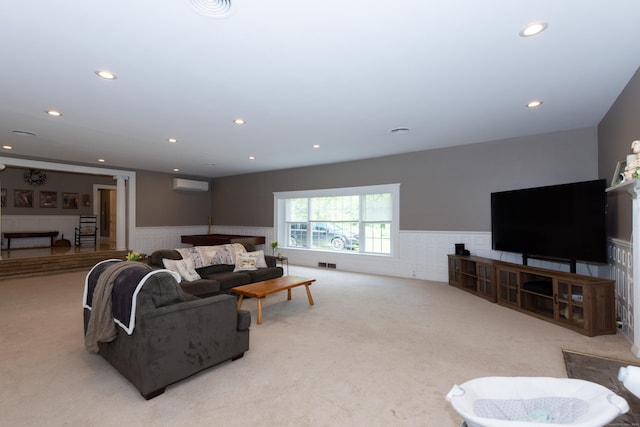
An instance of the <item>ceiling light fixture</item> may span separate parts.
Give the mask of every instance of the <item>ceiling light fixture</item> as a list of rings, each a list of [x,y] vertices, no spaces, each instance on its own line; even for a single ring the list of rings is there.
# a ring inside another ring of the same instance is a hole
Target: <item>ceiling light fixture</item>
[[[102,163],[106,162],[105,161],[105,159],[100,158],[96,160],[99,162]]]
[[[320,145],[319,144],[315,144],[311,147],[315,149],[320,148]]]
[[[179,168],[175,168],[174,167],[173,172],[178,172],[181,170]]]
[[[401,128],[397,128],[391,129],[390,133],[398,135],[408,134],[410,131],[410,129],[405,127],[399,127]]]
[[[524,28],[520,31],[519,35],[522,37],[530,37],[538,34],[545,30],[547,27],[547,23],[535,22],[537,23],[533,23],[529,24]]]
[[[542,105],[543,103],[542,101],[538,100],[533,100],[526,104],[527,108],[536,108]]]
[[[229,16],[233,13],[231,6],[231,0],[187,0],[190,6],[199,14],[207,17],[218,18],[224,18]]]
[[[63,115],[62,114],[62,113],[58,111],[54,110],[47,110],[46,113],[52,116],[58,117]]]
[[[238,118],[233,121],[235,124],[242,125],[246,123],[244,119]]]
[[[249,156],[248,159],[250,160],[254,160],[257,158],[254,156]]]
[[[20,130],[13,130],[12,133],[16,135],[23,136],[36,136],[36,134],[32,132],[28,131]]]
[[[170,143],[176,143],[179,141],[175,138],[171,137],[166,140]]]
[[[7,150],[11,150],[13,147],[9,145],[3,145],[2,148]]]
[[[117,76],[109,71],[105,70],[99,70],[94,72],[99,77],[106,80],[113,80],[117,79]]]

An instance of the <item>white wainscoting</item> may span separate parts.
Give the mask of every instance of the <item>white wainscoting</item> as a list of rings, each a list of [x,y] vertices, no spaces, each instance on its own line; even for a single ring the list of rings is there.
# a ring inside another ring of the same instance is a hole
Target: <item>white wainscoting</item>
[[[621,333],[632,342],[634,338],[634,313],[633,298],[634,294],[633,283],[633,253],[631,243],[617,239],[609,239],[609,254],[610,278],[616,281],[615,288],[615,294],[616,316],[622,323]]]
[[[398,254],[391,256],[364,255],[342,252],[279,248],[276,251],[288,257],[291,265],[318,267],[318,263],[333,264],[340,270],[437,281],[448,282],[447,255],[453,253],[456,243],[464,243],[466,248],[474,255],[521,264],[521,255],[491,250],[491,232],[419,231],[400,231],[399,236]],[[137,227],[136,251],[149,254],[155,250],[191,246],[180,243],[180,236],[187,234],[207,234],[207,225],[187,227]],[[271,254],[270,242],[274,240],[274,228],[268,227],[212,226],[211,233],[264,236],[266,244],[258,249],[264,249],[266,254]],[[609,278],[608,266],[596,266],[579,263],[577,267],[579,273]],[[554,263],[530,259],[529,265],[564,271],[569,271],[568,264]]]
[[[70,240],[73,244],[74,238],[74,229],[79,225],[79,216],[75,215],[2,215],[1,222],[2,233],[3,232],[59,231],[59,235],[54,240],[60,239],[64,234],[64,238]],[[42,238],[30,238],[12,239],[11,246],[12,249],[31,247],[46,246],[50,246],[50,237]],[[2,248],[6,250],[7,244],[6,239],[2,237]]]

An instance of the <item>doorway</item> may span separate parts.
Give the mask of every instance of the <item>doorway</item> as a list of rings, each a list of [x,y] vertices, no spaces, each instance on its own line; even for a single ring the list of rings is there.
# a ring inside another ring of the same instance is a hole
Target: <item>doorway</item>
[[[104,244],[115,245],[116,240],[117,220],[117,202],[116,195],[117,191],[115,186],[100,186],[95,189],[97,192],[97,212],[93,212],[97,215],[98,221],[98,230],[100,242]]]

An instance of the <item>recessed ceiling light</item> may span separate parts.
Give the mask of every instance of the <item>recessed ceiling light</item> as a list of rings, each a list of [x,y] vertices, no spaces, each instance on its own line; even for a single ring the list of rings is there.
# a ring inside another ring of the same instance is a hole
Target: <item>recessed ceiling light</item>
[[[241,125],[246,123],[244,119],[238,118],[233,121],[236,124]]]
[[[535,108],[541,106],[543,102],[539,100],[533,100],[528,103],[525,105],[529,108]]]
[[[231,2],[231,0],[188,0],[188,2],[195,12],[206,17],[217,18],[224,18],[230,16],[233,12]]]
[[[250,160],[254,160],[257,158],[254,156],[249,156],[248,159]]]
[[[14,147],[7,145],[3,145],[2,148],[8,150],[10,150]]]
[[[99,162],[102,163],[106,162],[105,161],[105,159],[100,158],[96,160]]]
[[[13,130],[12,133],[16,135],[23,136],[36,136],[36,134],[32,132],[28,131],[20,130]]]
[[[62,113],[58,111],[54,110],[47,110],[46,113],[52,116],[58,117],[63,115],[62,114]]]
[[[315,149],[316,149],[320,147],[320,145],[319,144],[315,144],[311,147]]]
[[[178,140],[175,138],[171,137],[166,140],[171,143],[176,143]]]
[[[105,70],[99,70],[95,72],[96,75],[101,78],[107,80],[113,80],[117,79],[117,76],[109,71]]]
[[[410,132],[410,129],[405,127],[401,127],[399,128],[395,128],[390,131],[392,134],[403,135],[401,134],[406,134]]]
[[[178,172],[181,170],[179,168],[175,168],[174,167],[173,172]]]
[[[519,35],[522,37],[530,37],[538,34],[545,30],[547,27],[547,23],[535,22],[537,23],[533,23],[529,24],[524,28],[520,31]]]

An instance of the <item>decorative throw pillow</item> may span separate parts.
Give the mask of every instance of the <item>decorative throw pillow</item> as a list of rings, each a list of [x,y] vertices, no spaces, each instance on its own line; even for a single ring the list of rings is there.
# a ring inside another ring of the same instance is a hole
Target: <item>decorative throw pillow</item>
[[[201,279],[201,277],[196,271],[192,262],[190,264],[187,260],[182,260],[177,263],[178,270],[180,275],[184,280],[188,281],[192,281]]]
[[[176,272],[180,275],[183,280],[188,281],[192,281],[196,280],[201,279],[200,275],[195,271],[193,260],[189,259],[178,260],[174,260],[163,258],[163,263],[166,269]]]
[[[256,264],[257,262],[257,256],[251,256],[247,254],[241,253],[237,253],[236,256],[236,262],[234,272],[240,271],[257,270]]]
[[[263,250],[257,250],[259,251],[247,252],[247,255],[255,256],[257,257],[256,266],[258,268],[266,268],[267,266]]]

